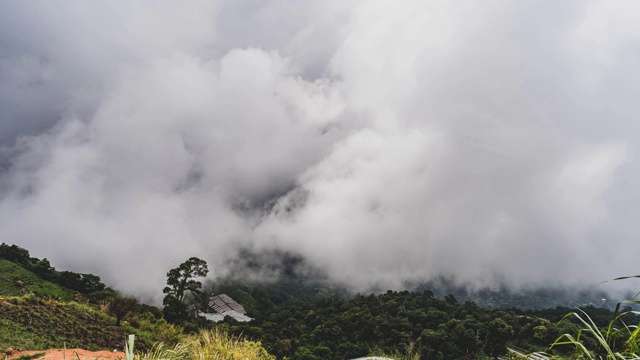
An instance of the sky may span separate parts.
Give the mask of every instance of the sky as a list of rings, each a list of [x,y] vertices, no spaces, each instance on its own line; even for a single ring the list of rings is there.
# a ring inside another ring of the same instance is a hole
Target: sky
[[[277,0],[44,2],[8,0],[0,3],[0,241],[25,247],[36,257],[49,259],[56,268],[95,274],[123,294],[159,299],[168,271],[193,255],[208,261],[212,279],[229,274],[247,251],[256,254],[286,253],[303,258],[307,267],[324,272],[330,280],[358,291],[399,288],[438,277],[473,287],[505,285],[515,287],[591,285],[619,276],[637,274],[640,226],[640,148],[640,3],[633,1],[311,1]]]

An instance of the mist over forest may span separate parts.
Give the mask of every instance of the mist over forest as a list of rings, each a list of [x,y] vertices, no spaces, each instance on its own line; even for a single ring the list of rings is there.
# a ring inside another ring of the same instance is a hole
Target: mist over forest
[[[516,291],[541,287],[614,289],[615,284],[599,282],[637,273],[640,161],[638,115],[640,111],[640,3],[631,1],[487,1],[310,1],[205,0],[193,1],[0,2],[0,242],[22,246],[59,268],[99,275],[108,285],[126,294],[159,301],[167,271],[192,255],[208,261],[211,280],[254,268],[253,276],[268,278],[280,272],[278,253],[300,260],[293,271],[349,288],[353,292],[397,290],[439,279],[473,290],[504,287]]]

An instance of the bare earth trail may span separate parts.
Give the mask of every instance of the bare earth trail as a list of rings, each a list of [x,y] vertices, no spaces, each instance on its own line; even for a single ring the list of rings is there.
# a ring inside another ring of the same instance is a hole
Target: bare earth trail
[[[50,350],[32,351],[16,351],[4,359],[8,360],[17,359],[22,356],[43,353],[45,354],[33,359],[54,360],[94,360],[98,359],[107,360],[126,359],[124,351],[91,351],[80,349],[56,349],[48,349]]]

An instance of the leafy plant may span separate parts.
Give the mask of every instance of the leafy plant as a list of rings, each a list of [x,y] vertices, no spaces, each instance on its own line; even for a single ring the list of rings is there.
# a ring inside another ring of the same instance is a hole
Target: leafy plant
[[[128,336],[128,342],[125,342],[125,351],[126,359],[129,360],[134,360],[134,351],[135,335],[132,334]]]
[[[570,318],[576,319],[584,327],[578,330],[575,336],[567,333],[563,334],[555,340],[551,347],[562,345],[572,345],[576,347],[577,352],[587,359],[594,360],[617,360],[640,359],[639,351],[640,341],[639,334],[640,328],[636,325],[626,325],[624,318],[632,314],[640,315],[640,312],[631,310],[625,311],[621,311],[621,305],[640,304],[638,298],[639,292],[633,299],[623,301],[617,304],[613,317],[607,325],[605,329],[600,329],[586,312],[580,309],[578,311],[567,313],[560,322],[566,321]],[[622,280],[632,278],[640,278],[640,275],[615,278],[613,281]],[[595,340],[595,347],[589,347],[588,338]]]

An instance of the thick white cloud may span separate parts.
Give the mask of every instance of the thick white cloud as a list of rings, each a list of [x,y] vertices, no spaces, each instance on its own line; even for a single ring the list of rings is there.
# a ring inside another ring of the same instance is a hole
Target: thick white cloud
[[[634,215],[640,208],[634,186],[638,183],[637,114],[640,9],[633,3],[589,2],[406,2],[379,1],[353,2],[226,1],[183,4],[146,2],[54,3],[7,2],[2,5],[0,47],[0,103],[4,107],[1,140],[6,164],[0,183],[0,240],[25,246],[56,265],[99,274],[120,289],[143,296],[158,296],[166,270],[193,254],[208,259],[215,274],[223,274],[240,247],[261,251],[280,250],[300,255],[338,281],[362,290],[374,287],[401,288],[406,281],[420,281],[443,275],[478,287],[503,282],[512,285],[591,283],[632,272],[639,227]]]

